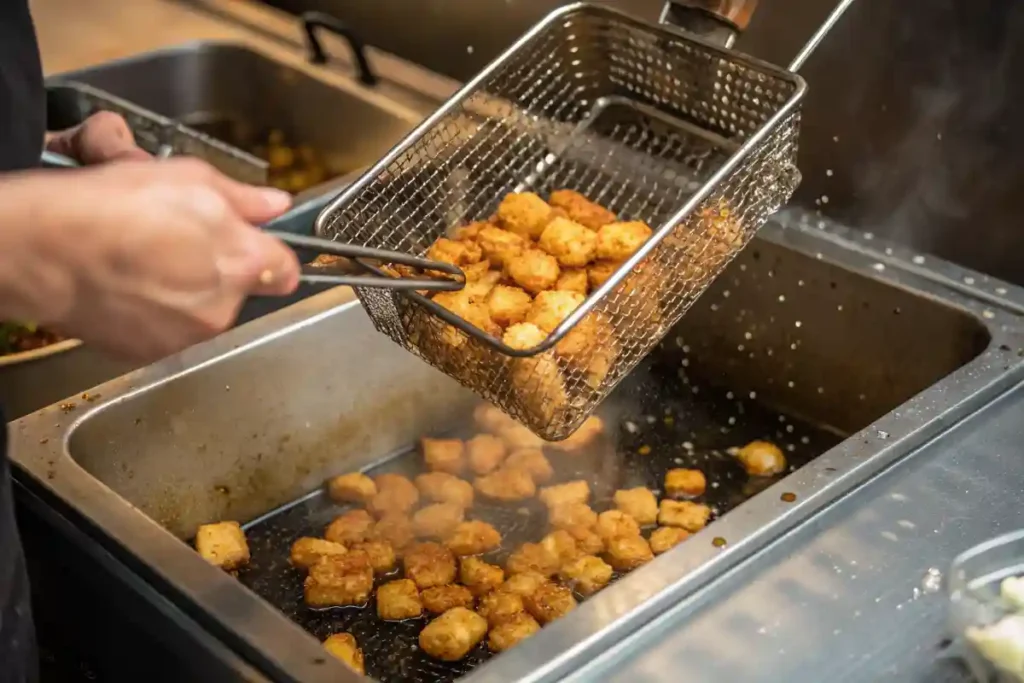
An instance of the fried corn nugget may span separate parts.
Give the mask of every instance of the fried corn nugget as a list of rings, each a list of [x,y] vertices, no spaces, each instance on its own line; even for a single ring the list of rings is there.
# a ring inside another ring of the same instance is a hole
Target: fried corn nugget
[[[488,628],[486,619],[475,612],[461,607],[455,607],[433,620],[419,633],[419,647],[430,656],[442,661],[454,662],[462,659],[483,640]]]
[[[505,467],[522,469],[530,473],[536,484],[542,484],[548,482],[554,475],[554,469],[541,449],[533,448],[529,449],[522,449],[515,451],[509,455],[505,462]]]
[[[397,491],[411,498],[418,502],[418,493],[412,481],[406,476],[393,473],[384,473],[373,478],[379,492],[388,491]]]
[[[385,515],[374,525],[371,535],[373,539],[387,542],[398,556],[415,540],[415,534],[410,517],[403,513],[391,513]]]
[[[490,266],[486,261],[464,269],[467,279],[466,284],[462,292],[475,304],[481,304],[487,307],[487,299],[491,292],[498,284],[502,277],[500,272],[486,270]],[[492,320],[495,325],[499,324]]]
[[[546,441],[532,432],[527,427],[517,422],[513,421],[500,429],[496,434],[503,440],[509,452],[526,448],[538,448],[547,445]]]
[[[386,621],[397,621],[415,618],[422,615],[423,607],[418,590],[415,583],[408,579],[400,579],[383,584],[378,588],[376,599],[378,617]]]
[[[573,527],[593,528],[597,523],[598,514],[585,503],[572,502],[555,505],[548,510],[550,525],[556,529],[566,529]]]
[[[371,478],[361,472],[354,472],[332,478],[328,483],[328,493],[332,500],[342,503],[347,502],[366,504],[377,492],[376,486]]]
[[[588,292],[588,274],[586,268],[562,268],[561,273],[554,287],[555,290],[574,292],[585,296]]]
[[[414,484],[404,477],[398,477],[405,482],[400,484],[397,480],[387,480],[395,482],[386,486],[381,485],[381,476],[377,479],[378,493],[371,500],[368,507],[373,514],[381,518],[391,514],[406,514],[415,507],[419,500],[419,494]]]
[[[598,557],[591,555],[581,555],[563,565],[559,572],[559,578],[573,589],[585,596],[590,596],[609,584],[614,572],[613,567]]]
[[[514,258],[520,256],[526,249],[529,243],[524,238],[512,232],[488,225],[482,228],[477,235],[477,241],[483,253],[493,268],[502,269]]]
[[[351,551],[361,551],[366,553],[371,567],[376,574],[385,574],[393,570],[396,565],[396,553],[392,547],[388,542],[381,540],[369,540],[364,542],[352,545]]]
[[[532,475],[525,470],[503,466],[493,473],[475,478],[474,485],[475,490],[485,497],[493,500],[508,502],[523,500],[533,497],[536,493],[536,487]]]
[[[659,527],[652,532],[649,539],[649,544],[654,554],[659,555],[664,553],[687,539],[691,534],[684,529],[676,527]]]
[[[775,445],[766,441],[753,441],[741,448],[738,454],[738,459],[750,476],[772,476],[786,470],[786,459],[782,451]]]
[[[535,240],[539,238],[546,225],[552,217],[552,208],[536,194],[529,192],[511,193],[505,196],[497,208],[497,217],[502,227],[525,238]]]
[[[664,481],[665,493],[670,496],[686,496],[693,497],[702,495],[706,489],[706,478],[700,470],[676,468],[668,471],[665,476]]]
[[[452,237],[458,241],[474,241],[478,239],[480,231],[486,227],[497,227],[490,223],[489,222],[473,222],[464,226],[456,227],[452,233]]]
[[[443,539],[450,535],[464,519],[464,510],[462,506],[450,503],[436,503],[423,507],[412,516],[413,529],[417,536],[422,538]]]
[[[581,194],[572,190],[564,189],[554,191],[550,194],[548,202],[551,206],[564,211],[568,217],[592,230],[596,231],[602,227],[617,220],[616,215],[598,204],[589,200]]]
[[[661,500],[658,522],[662,526],[680,527],[691,533],[696,533],[706,526],[710,518],[711,512],[708,506],[688,501]]]
[[[555,217],[545,227],[538,241],[538,245],[541,249],[555,258],[561,267],[572,268],[581,268],[589,264],[594,258],[596,252],[598,237],[596,233],[580,224],[567,218]]]
[[[590,486],[585,480],[575,480],[565,483],[546,487],[540,490],[539,498],[549,509],[562,505],[572,503],[587,503],[590,496]]]
[[[605,426],[603,420],[595,414],[585,420],[577,430],[561,441],[551,443],[549,447],[567,453],[579,453],[585,451],[595,444],[604,433]]]
[[[516,574],[528,572],[534,572],[547,577],[553,576],[559,568],[558,558],[541,545],[532,543],[525,543],[510,555],[505,563],[509,574]]]
[[[467,458],[470,469],[477,475],[483,475],[488,474],[498,468],[505,459],[507,452],[504,442],[498,437],[491,434],[480,434],[467,441],[466,446]]]
[[[565,587],[551,583],[547,583],[540,586],[535,592],[524,598],[524,603],[527,610],[540,624],[545,625],[566,615],[576,608],[577,604],[571,590]]]
[[[499,586],[504,582],[505,578],[504,570],[499,566],[490,564],[477,557],[462,557],[460,564],[459,580],[464,585],[477,597],[485,595]]]
[[[474,497],[472,485],[466,481],[446,472],[437,471],[418,475],[415,480],[415,484],[423,498],[438,503],[449,503],[467,509],[472,506]]]
[[[330,636],[324,641],[323,645],[326,651],[358,674],[365,675],[364,656],[362,652],[358,647],[355,639],[350,633],[339,633]]]
[[[443,472],[454,475],[458,474],[465,468],[465,450],[464,443],[458,439],[441,439],[421,438],[421,448],[426,466],[432,471]]]
[[[542,585],[549,582],[549,578],[537,572],[529,571],[513,574],[501,585],[501,590],[515,593],[523,597],[533,593]]]
[[[534,356],[512,359],[512,382],[521,405],[537,420],[547,423],[566,405],[568,398],[565,392],[564,378],[556,360],[551,352],[543,352]],[[527,350],[535,347],[546,339],[547,335],[534,325],[527,323],[521,323],[507,328],[502,340],[513,349]]]
[[[292,565],[297,568],[306,570],[323,558],[328,556],[345,554],[347,550],[344,545],[318,538],[305,537],[297,540],[292,545],[289,558]]]
[[[541,627],[533,617],[524,611],[513,615],[492,627],[488,636],[488,648],[494,652],[499,653],[510,649],[539,631]]]
[[[506,327],[523,321],[530,308],[532,301],[530,294],[520,288],[500,284],[493,287],[488,294],[487,303],[491,319],[499,325]]]
[[[617,536],[630,535],[640,535],[640,528],[636,520],[628,514],[620,510],[609,510],[599,514],[597,524],[594,529],[607,545],[609,540]]]
[[[444,547],[436,543],[426,542],[412,545],[407,550],[403,559],[403,568],[406,577],[414,581],[421,590],[437,586],[447,585],[454,581],[456,574],[456,565],[454,556]]]
[[[528,293],[535,295],[553,287],[560,276],[561,272],[558,260],[553,256],[539,249],[527,249],[521,254],[510,259],[506,265],[506,271],[511,280]]]
[[[504,429],[510,427],[521,426],[514,419],[492,404],[486,403],[480,403],[474,409],[473,414],[474,422],[480,430],[492,434],[497,435]]]
[[[653,524],[657,521],[658,511],[658,503],[657,499],[651,490],[643,487],[615,491],[613,499],[616,508],[634,520],[638,525],[645,526]]]
[[[483,256],[481,248],[477,244],[467,241],[458,241],[439,237],[427,251],[427,259],[462,267],[480,262]]]
[[[498,589],[489,592],[480,599],[477,612],[486,619],[492,627],[497,625],[519,613],[525,612],[523,597],[516,593]]]
[[[606,540],[606,556],[609,564],[618,571],[630,571],[650,561],[654,556],[648,541],[638,534],[618,536]]]
[[[239,523],[231,520],[218,523],[203,525],[198,528],[195,539],[195,547],[200,556],[211,564],[227,571],[234,571],[247,564],[250,559],[250,553],[244,533]]]
[[[500,532],[491,525],[483,521],[471,520],[459,524],[445,542],[446,547],[457,556],[465,556],[482,554],[491,551],[500,547],[502,538]]]
[[[582,553],[592,555],[600,554],[604,549],[604,540],[591,527],[580,525],[572,525],[566,527],[564,530],[571,535],[576,542],[577,546]],[[595,524],[597,516],[595,512],[594,516]]]
[[[373,587],[373,571],[365,554],[352,551],[342,555],[326,557],[311,566],[304,583],[304,597],[306,604],[312,607],[326,607],[363,605],[367,602]]]
[[[540,544],[549,554],[555,558],[559,565],[563,565],[571,561],[580,555],[580,551],[575,539],[570,533],[564,530],[557,530],[550,533],[541,540]]]
[[[421,601],[425,609],[432,614],[441,614],[455,607],[462,607],[468,609],[473,609],[475,601],[473,594],[468,588],[454,584],[437,586],[422,591],[420,595]]]
[[[646,241],[652,234],[652,229],[646,224],[640,221],[610,223],[601,227],[597,232],[596,257],[601,260],[614,261],[624,261],[634,254]]]
[[[585,297],[575,292],[553,290],[540,292],[534,300],[526,317],[526,322],[531,323],[544,332],[549,334],[579,306],[583,303]]]
[[[352,544],[362,542],[369,539],[374,526],[374,518],[364,510],[350,510],[335,518],[328,526],[325,531],[324,536],[328,541],[341,544]]]
[[[500,327],[492,321],[486,304],[475,300],[471,293],[463,289],[462,291],[450,292],[442,291],[434,295],[433,301],[487,334],[495,335],[500,334]],[[461,348],[467,338],[452,326],[448,326],[449,333],[442,336],[442,341],[456,348]]]
[[[589,266],[587,270],[588,283],[591,290],[598,288],[606,282],[618,269],[622,265],[622,261],[606,261],[598,260]]]

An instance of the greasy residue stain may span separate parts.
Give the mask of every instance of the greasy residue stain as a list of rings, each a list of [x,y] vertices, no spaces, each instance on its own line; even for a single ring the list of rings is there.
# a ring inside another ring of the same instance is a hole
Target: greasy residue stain
[[[715,537],[712,541],[713,545],[718,548],[724,548],[727,544],[727,540],[723,537]]]
[[[797,498],[796,494],[790,492],[786,492],[781,494],[780,499],[784,502],[790,503],[795,502]]]

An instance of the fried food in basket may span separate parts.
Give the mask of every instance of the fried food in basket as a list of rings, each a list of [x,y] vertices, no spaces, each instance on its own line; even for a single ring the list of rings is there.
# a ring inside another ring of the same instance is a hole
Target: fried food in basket
[[[561,565],[573,560],[581,554],[580,550],[574,537],[568,532],[564,530],[555,530],[543,538],[540,543],[541,547]]]
[[[631,571],[652,560],[654,555],[647,540],[637,533],[619,536],[606,540],[606,555],[608,563],[615,569],[619,571]]]
[[[375,523],[373,517],[364,510],[351,510],[344,513],[332,521],[325,530],[324,537],[329,541],[340,544],[352,544],[370,540]]]
[[[506,264],[506,270],[509,277],[514,283],[531,294],[535,295],[550,289],[556,284],[560,276],[561,272],[557,259],[553,256],[540,249],[527,249],[517,256],[510,258]]]
[[[365,604],[368,600],[373,587],[373,571],[366,553],[353,551],[345,554],[323,558],[311,566],[304,583],[305,603],[311,607],[357,606]]]
[[[664,499],[660,502],[658,523],[663,526],[679,527],[691,533],[696,533],[705,527],[710,519],[711,511],[709,507],[703,504],[686,501],[676,501]]]
[[[597,525],[598,515],[587,503],[575,502],[569,502],[552,505],[548,510],[549,524],[556,529],[567,529],[577,527],[581,527],[589,529]]]
[[[436,543],[427,542],[416,544],[408,548],[403,559],[403,566],[406,578],[412,579],[421,590],[433,587],[446,585],[452,583],[456,576],[456,565],[454,556],[448,549]]]
[[[479,434],[466,442],[466,450],[469,467],[476,475],[483,475],[488,474],[498,468],[505,459],[507,453],[507,449],[503,441],[498,437],[492,434]]]
[[[539,239],[543,231],[553,216],[553,210],[551,206],[536,194],[530,192],[510,193],[502,200],[497,209],[496,216],[502,227],[526,239],[535,240]]]
[[[551,192],[549,199],[550,205],[565,212],[568,218],[594,231],[598,230],[605,225],[615,222],[617,218],[615,214],[596,203],[589,200],[581,194],[572,190],[563,189]]]
[[[665,553],[673,547],[681,543],[689,537],[690,533],[684,529],[677,527],[659,527],[652,532],[649,539],[650,546],[655,555],[659,555]]]
[[[533,593],[525,597],[524,603],[528,611],[540,624],[544,625],[564,616],[576,608],[577,603],[570,589],[553,583],[548,583],[541,586]]]
[[[435,503],[422,508],[413,515],[412,519],[414,531],[418,537],[441,540],[449,536],[464,520],[464,508],[460,505],[449,503]]]
[[[637,521],[630,515],[620,510],[608,510],[599,514],[595,532],[608,544],[611,539],[622,536],[640,535],[640,527]]]
[[[358,674],[365,675],[364,658],[362,651],[360,650],[354,637],[348,633],[337,633],[327,638],[323,644],[326,651]]]
[[[477,520],[471,520],[459,524],[445,542],[446,547],[457,556],[479,555],[496,549],[501,545],[502,537],[499,531],[489,523]]]
[[[432,471],[443,472],[454,475],[460,474],[465,467],[465,453],[463,441],[456,439],[441,439],[421,438],[421,448],[426,466]]]
[[[590,487],[586,480],[575,480],[566,483],[550,486],[541,489],[539,496],[542,502],[550,509],[560,505],[571,503],[586,503],[590,496]]]
[[[327,485],[329,494],[332,500],[341,503],[348,502],[366,504],[377,494],[377,487],[371,478],[361,472],[355,472],[331,478]]]
[[[538,241],[539,248],[556,259],[559,266],[563,268],[583,268],[593,261],[597,252],[599,234],[580,224],[568,218],[554,217],[545,227]]]
[[[642,526],[652,525],[657,521],[658,511],[658,500],[650,489],[643,487],[620,490],[615,492],[613,500],[617,510],[623,512]]]
[[[506,568],[510,574],[533,572],[548,577],[553,576],[559,568],[559,562],[558,557],[551,553],[543,545],[534,543],[525,543],[510,555],[506,562]]]
[[[582,595],[587,596],[594,594],[609,584],[612,578],[614,571],[613,567],[598,557],[591,555],[581,555],[563,565],[559,572],[559,578]]]
[[[198,553],[211,564],[227,571],[234,571],[246,565],[250,559],[250,553],[244,533],[239,523],[232,521],[225,521],[200,526],[195,537],[195,546]]]
[[[471,591],[465,587],[454,583],[442,586],[437,586],[423,590],[420,595],[423,606],[428,612],[439,615],[455,607],[462,607],[473,610],[475,599]]]
[[[377,613],[382,620],[391,621],[397,621],[415,618],[422,615],[423,607],[416,584],[410,579],[399,579],[381,585],[377,591]]]
[[[396,566],[397,561],[395,551],[389,543],[383,540],[370,540],[364,542],[355,544],[350,547],[353,552],[362,552],[366,553],[371,567],[376,574],[385,574],[391,572]]]
[[[419,493],[415,485],[407,477],[390,473],[380,475],[374,479],[378,492],[370,501],[368,507],[377,517],[383,517],[392,513],[406,514],[415,507],[419,500]]]
[[[415,483],[423,498],[436,503],[449,503],[465,509],[472,507],[474,496],[472,484],[449,473],[436,471],[419,475],[415,478]]]
[[[443,661],[458,661],[462,659],[484,639],[488,629],[487,620],[472,610],[456,606],[430,622],[419,634],[419,647],[430,656]]]
[[[476,596],[483,596],[500,586],[505,580],[504,570],[499,566],[488,563],[477,557],[463,557],[460,562],[459,581],[465,586]]]
[[[292,545],[289,558],[292,565],[300,569],[307,570],[323,558],[335,555],[341,555],[347,553],[347,548],[342,544],[318,538],[305,537],[299,539]]]
[[[502,652],[508,650],[539,631],[541,627],[533,617],[525,612],[519,612],[491,627],[488,638],[488,647],[495,652]]]
[[[523,596],[514,592],[500,589],[489,592],[480,599],[478,613],[485,618],[492,627],[497,625],[525,611]]]

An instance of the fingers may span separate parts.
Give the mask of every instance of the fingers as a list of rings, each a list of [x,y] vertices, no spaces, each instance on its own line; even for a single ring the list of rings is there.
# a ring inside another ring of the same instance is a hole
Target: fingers
[[[115,113],[103,111],[92,115],[81,125],[70,132],[70,143],[72,155],[83,165],[94,165],[116,160],[149,159],[150,155],[136,145],[132,132],[123,118]]]
[[[292,201],[291,195],[283,191],[267,187],[259,187],[241,183],[216,172],[211,181],[219,192],[224,196],[234,209],[244,220],[256,225],[264,223],[282,214],[290,208]]]

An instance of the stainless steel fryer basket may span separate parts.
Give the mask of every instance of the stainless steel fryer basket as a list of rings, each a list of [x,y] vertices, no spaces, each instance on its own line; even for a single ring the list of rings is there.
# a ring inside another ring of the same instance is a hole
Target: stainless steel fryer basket
[[[335,240],[420,254],[455,227],[491,216],[505,193],[528,190],[545,196],[554,189],[573,189],[613,211],[623,220],[641,220],[654,228],[655,234],[541,344],[527,351],[515,350],[419,294],[356,289],[377,330],[510,413],[541,436],[555,441],[572,433],[620,381],[651,350],[770,215],[788,200],[800,180],[795,164],[803,81],[791,72],[714,45],[672,27],[651,24],[599,5],[575,4],[552,13],[474,79],[324,210],[317,220],[317,234]]]

